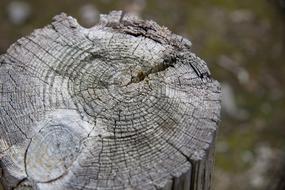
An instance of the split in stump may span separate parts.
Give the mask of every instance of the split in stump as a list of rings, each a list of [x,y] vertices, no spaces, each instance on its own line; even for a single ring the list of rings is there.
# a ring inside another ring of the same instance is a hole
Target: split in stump
[[[0,177],[5,189],[28,189],[51,190],[92,189],[109,190],[133,189],[142,190],[160,189],[165,190],[210,190],[215,135],[220,114],[220,86],[211,76],[206,63],[190,51],[191,42],[180,36],[176,35],[152,21],[146,21],[115,10],[108,15],[101,15],[99,24],[89,29],[80,26],[75,19],[64,14],[56,16],[51,24],[41,29],[35,30],[31,35],[21,38],[9,48],[6,54],[0,56]]]

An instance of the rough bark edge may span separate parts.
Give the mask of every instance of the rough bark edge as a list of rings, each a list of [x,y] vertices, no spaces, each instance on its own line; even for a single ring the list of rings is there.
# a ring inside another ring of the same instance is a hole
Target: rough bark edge
[[[166,45],[173,46],[179,50],[190,49],[192,43],[182,37],[171,33],[166,27],[161,27],[153,21],[146,21],[133,17],[127,16],[121,11],[117,12],[115,11],[108,15],[103,15],[100,22],[98,26],[103,27],[108,27],[117,31],[131,35],[136,36],[144,36],[157,42]],[[212,156],[211,156],[213,148],[208,149],[210,150],[205,150],[207,159],[206,161],[202,160],[205,159],[203,156],[199,158],[191,158],[190,163],[192,164],[193,168],[192,172],[189,170],[183,173],[183,171],[181,176],[171,179],[171,189],[179,189],[182,187],[179,184],[186,179],[190,178],[191,174],[193,177],[197,174],[199,179],[206,179],[205,176],[209,176],[211,174],[199,173],[201,165],[206,168],[208,168],[203,165],[210,165],[210,163]],[[54,22],[46,27],[51,27],[56,30],[56,24],[59,22],[66,24],[66,26],[71,28],[75,30],[82,27],[77,23],[76,19],[70,17],[63,13],[63,14],[54,17]],[[30,35],[35,35],[41,32],[42,29],[38,29]],[[108,22],[104,22],[104,16],[111,17],[106,20],[111,20]],[[206,189],[198,186],[194,189]],[[168,189],[169,185],[166,185],[164,189]],[[13,44],[8,51],[12,49]],[[142,28],[145,32],[141,32]],[[18,39],[17,43],[21,41]],[[211,153],[207,153],[208,151]]]
[[[184,49],[190,49],[191,45],[192,45],[190,41],[182,37],[173,33],[167,28],[163,26],[160,26],[155,22],[151,20],[142,20],[135,16],[130,15],[122,11],[113,11],[107,15],[101,15],[99,24],[103,27],[110,27],[119,31],[123,33],[129,34],[135,36],[143,36],[162,44],[173,46],[181,50]]]

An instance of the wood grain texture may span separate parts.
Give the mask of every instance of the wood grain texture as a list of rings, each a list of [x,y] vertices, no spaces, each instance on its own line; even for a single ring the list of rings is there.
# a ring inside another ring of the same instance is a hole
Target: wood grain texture
[[[101,15],[99,24],[89,29],[80,26],[75,19],[64,14],[56,16],[51,24],[41,29],[35,30],[31,35],[21,38],[8,49],[6,54],[0,56],[0,156],[1,181],[6,189],[33,189],[46,190],[97,189],[106,190],[110,189],[167,190],[206,190],[210,189],[214,142],[220,111],[220,85],[212,78],[205,62],[190,51],[191,42],[180,36],[176,35],[152,21],[145,21],[118,11],[114,11],[107,15]]]

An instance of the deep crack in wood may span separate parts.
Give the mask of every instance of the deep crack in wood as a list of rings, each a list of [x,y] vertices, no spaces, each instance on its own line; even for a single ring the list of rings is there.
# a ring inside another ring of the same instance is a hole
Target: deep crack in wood
[[[80,26],[75,19],[64,14],[56,16],[51,24],[41,29],[35,30],[31,35],[21,38],[8,49],[6,54],[0,56],[0,165],[1,181],[6,189],[22,189],[26,188],[44,190],[98,189],[105,190],[137,189],[146,190],[156,189],[169,190],[210,190],[215,135],[220,115],[220,84],[211,77],[206,63],[190,51],[191,41],[170,32],[167,28],[160,26],[153,21],[146,21],[117,10],[106,15],[101,15],[100,23],[89,29]]]

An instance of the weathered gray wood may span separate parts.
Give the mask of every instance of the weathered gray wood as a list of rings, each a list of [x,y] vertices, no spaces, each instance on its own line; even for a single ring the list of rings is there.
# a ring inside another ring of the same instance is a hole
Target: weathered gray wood
[[[38,189],[42,190],[87,189],[121,189],[206,190],[210,189],[214,142],[220,109],[220,86],[211,76],[205,62],[193,54],[190,49],[190,41],[172,33],[166,27],[161,27],[153,21],[144,21],[118,11],[102,16],[99,24],[89,29],[81,27],[74,18],[62,14],[55,17],[53,23],[35,31],[30,35],[20,39],[8,49],[7,53],[0,57],[0,168],[2,168],[1,181],[6,189]]]

